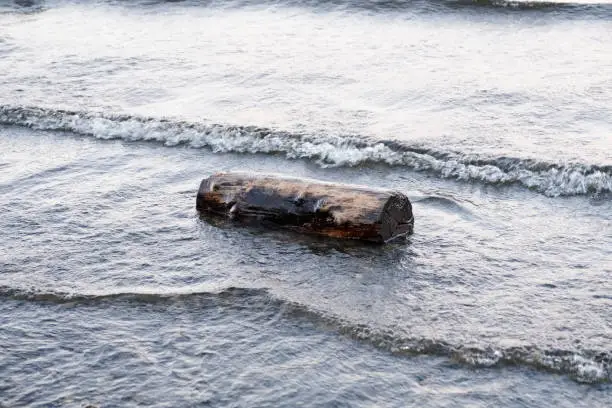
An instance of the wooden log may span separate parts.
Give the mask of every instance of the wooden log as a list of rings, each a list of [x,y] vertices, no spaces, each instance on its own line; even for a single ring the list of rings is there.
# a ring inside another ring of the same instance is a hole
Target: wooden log
[[[199,189],[196,202],[196,209],[203,214],[213,214],[243,221],[256,220],[267,222],[304,233],[318,234],[336,238],[356,239],[382,243],[413,233],[414,222],[411,203],[405,195],[395,191],[371,188],[363,186],[331,183],[308,179],[293,178],[276,175],[270,175],[239,173],[217,173],[203,180]]]

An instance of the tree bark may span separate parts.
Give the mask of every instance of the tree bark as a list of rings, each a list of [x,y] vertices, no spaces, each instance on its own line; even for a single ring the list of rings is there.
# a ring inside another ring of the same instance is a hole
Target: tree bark
[[[240,173],[217,173],[203,180],[197,194],[196,209],[203,214],[214,214],[238,220],[260,220],[304,233],[318,234],[336,238],[356,239],[382,243],[413,233],[414,222],[411,203],[404,194],[394,191],[355,185],[330,183],[314,180],[271,175]]]

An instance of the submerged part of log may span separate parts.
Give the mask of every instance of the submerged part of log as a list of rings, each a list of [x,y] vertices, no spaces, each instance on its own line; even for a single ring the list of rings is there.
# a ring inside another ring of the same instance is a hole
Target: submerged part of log
[[[414,224],[411,203],[405,195],[399,192],[353,185],[328,183],[309,179],[291,178],[282,176],[240,173],[217,173],[202,181],[197,195],[196,208],[202,213],[210,213],[240,220],[250,220],[254,219],[269,222],[301,232],[330,236],[336,238],[358,239],[382,243],[412,233]]]

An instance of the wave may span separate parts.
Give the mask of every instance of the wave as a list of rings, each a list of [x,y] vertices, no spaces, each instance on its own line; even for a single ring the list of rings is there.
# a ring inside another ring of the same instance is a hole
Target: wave
[[[13,13],[21,13],[26,14],[44,11],[46,8],[43,0],[15,0],[11,2],[0,2],[0,14]]]
[[[578,10],[582,11],[595,10],[610,10],[612,5],[609,1],[585,0],[542,0],[544,1],[521,0],[448,0],[446,4],[456,4],[468,6],[475,6],[512,9],[521,10],[549,10],[553,11],[570,10]]]
[[[330,330],[342,336],[365,343],[395,355],[402,356],[428,355],[443,357],[458,365],[482,368],[500,368],[509,366],[528,367],[541,371],[565,375],[579,382],[592,384],[612,382],[612,351],[545,349],[534,346],[521,346],[505,348],[495,347],[469,347],[440,339],[406,336],[387,329],[376,329],[363,324],[355,323],[331,314],[319,311],[301,304],[277,298],[264,288],[251,288],[229,287],[216,291],[196,291],[180,290],[176,292],[108,292],[92,294],[86,294],[39,291],[35,289],[22,289],[0,286],[0,298],[46,303],[67,303],[88,306],[104,305],[108,302],[119,303],[170,303],[183,302],[198,311],[205,307],[226,307],[253,310],[273,308],[277,317],[280,312],[281,317],[290,320],[305,319],[326,330]],[[187,302],[193,302],[198,304],[191,305]]]
[[[228,287],[215,290],[211,288],[181,289],[164,291],[158,290],[144,290],[140,289],[117,291],[99,291],[88,293],[53,291],[43,291],[32,288],[16,288],[0,285],[0,298],[24,301],[41,302],[59,304],[71,303],[80,304],[92,304],[119,301],[150,303],[173,301],[181,299],[188,299],[196,296],[201,298],[246,297],[263,296],[267,294],[266,289]]]
[[[273,5],[341,9],[353,9],[382,12],[387,11],[398,11],[407,10],[419,12],[438,12],[462,10],[479,10],[528,11],[532,10],[562,12],[595,12],[612,11],[612,4],[605,0],[471,0],[234,0],[229,2],[216,0],[140,0],[135,4],[150,5],[154,4],[175,3],[190,4],[200,6],[238,7],[257,5]],[[114,0],[107,0],[114,3]]]
[[[579,163],[555,163],[511,157],[482,157],[454,152],[439,151],[406,145],[396,141],[383,141],[348,135],[314,135],[303,133],[293,133],[251,126],[235,126],[200,123],[126,115],[47,109],[42,108],[0,105],[0,125],[23,126],[39,130],[64,131],[106,140],[117,139],[128,141],[154,141],[169,146],[186,145],[195,148],[207,148],[216,153],[271,154],[282,155],[289,159],[304,159],[311,160],[324,167],[353,166],[368,164],[381,164],[404,167],[416,171],[432,173],[440,177],[466,181],[474,181],[496,185],[516,184],[552,197],[579,195],[600,195],[612,192],[612,165],[591,165]]]
[[[261,5],[272,6],[305,7],[338,10],[362,10],[372,12],[382,12],[409,11],[417,13],[438,13],[463,11],[492,11],[508,12],[533,11],[559,13],[569,15],[577,14],[598,17],[610,17],[612,13],[612,2],[605,0],[456,0],[233,0],[229,1],[213,0],[91,0],[91,3],[99,3],[114,4],[129,7],[143,7],[170,4],[177,4],[200,7],[236,8],[248,6],[257,6]],[[68,3],[77,3],[73,0],[16,0],[8,4],[0,5],[0,12],[35,12],[43,11],[53,6]]]

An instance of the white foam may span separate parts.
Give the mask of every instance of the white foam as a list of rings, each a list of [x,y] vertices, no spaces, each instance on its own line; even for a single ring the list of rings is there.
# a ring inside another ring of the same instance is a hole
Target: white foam
[[[214,152],[257,153],[279,153],[290,159],[310,159],[324,167],[355,166],[366,163],[382,163],[393,166],[403,166],[418,171],[428,171],[445,178],[494,184],[519,184],[552,197],[612,192],[612,169],[575,163],[557,164],[528,162],[517,159],[497,159],[479,160],[477,165],[468,157],[456,154],[416,151],[405,146],[347,136],[292,134],[267,129],[206,124],[197,124],[178,121],[167,121],[148,118],[48,110],[44,109],[0,106],[0,123],[30,127],[35,129],[68,131],[101,139],[120,139],[128,141],[155,141],[169,146],[186,145],[196,148],[208,148]]]

